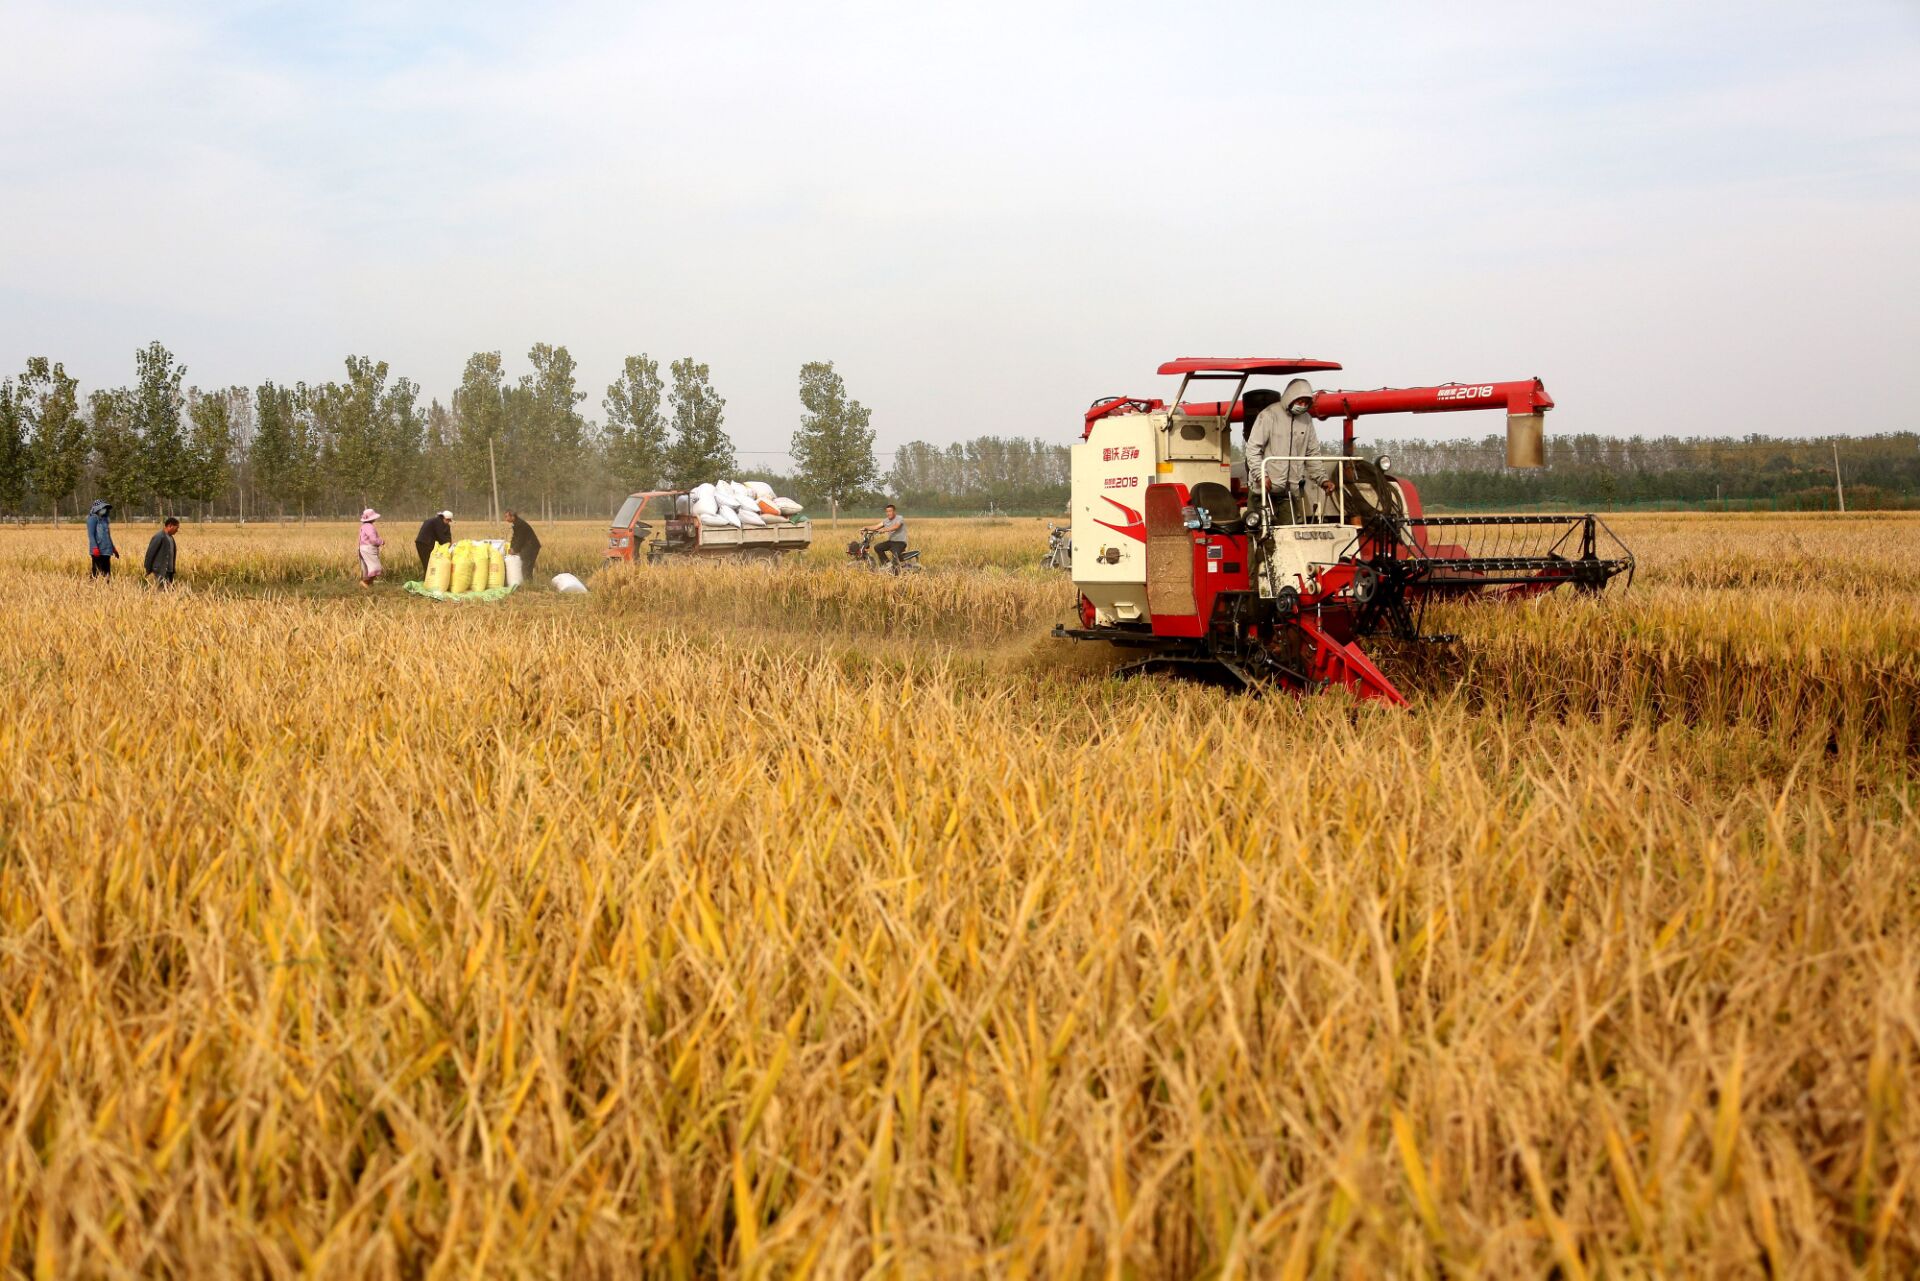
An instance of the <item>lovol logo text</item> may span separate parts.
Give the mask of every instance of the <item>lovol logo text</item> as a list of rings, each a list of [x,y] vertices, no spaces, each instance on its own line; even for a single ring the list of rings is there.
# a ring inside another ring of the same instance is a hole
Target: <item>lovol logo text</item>
[[[1133,460],[1139,457],[1139,448],[1134,445],[1102,448],[1102,462]]]

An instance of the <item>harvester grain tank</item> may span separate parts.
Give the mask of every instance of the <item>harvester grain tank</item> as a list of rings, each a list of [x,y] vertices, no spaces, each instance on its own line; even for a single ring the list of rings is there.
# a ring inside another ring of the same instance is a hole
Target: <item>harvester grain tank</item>
[[[1158,372],[1183,379],[1173,400],[1105,396],[1086,410],[1081,444],[1072,447],[1073,569],[1080,625],[1055,629],[1057,637],[1108,642],[1140,651],[1139,668],[1208,665],[1251,683],[1305,692],[1336,684],[1363,698],[1403,705],[1407,701],[1359,645],[1376,634],[1407,641],[1451,639],[1422,631],[1426,604],[1440,598],[1525,599],[1564,585],[1595,592],[1634,566],[1632,556],[1597,516],[1533,515],[1426,516],[1412,482],[1391,474],[1390,459],[1357,457],[1352,444],[1356,419],[1370,414],[1505,410],[1508,466],[1541,465],[1544,416],[1554,405],[1539,379],[1356,391],[1314,391],[1305,376],[1340,369],[1336,362],[1298,358],[1184,358],[1163,364]],[[1276,400],[1285,413],[1343,421],[1341,453],[1311,459],[1330,472],[1331,494],[1275,492],[1270,485],[1308,457],[1266,457],[1259,476],[1245,483],[1232,472],[1233,424]],[[1188,390],[1205,383],[1231,383],[1231,396],[1189,402]],[[1284,392],[1247,393],[1253,379],[1286,379]]]

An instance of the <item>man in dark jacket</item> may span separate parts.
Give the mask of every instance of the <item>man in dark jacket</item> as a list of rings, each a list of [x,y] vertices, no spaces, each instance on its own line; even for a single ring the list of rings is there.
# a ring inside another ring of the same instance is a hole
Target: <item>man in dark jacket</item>
[[[443,510],[432,515],[420,525],[415,544],[420,562],[423,578],[429,566],[433,548],[436,543],[452,544],[453,540],[450,525],[451,512]]]
[[[156,532],[148,544],[143,563],[144,572],[153,577],[156,586],[163,590],[171,586],[175,576],[177,553],[175,535],[179,527],[178,519],[170,516],[166,518],[160,531]]]
[[[111,560],[120,556],[112,540],[109,516],[112,504],[104,500],[96,500],[90,507],[86,522],[92,564],[91,577],[109,577],[111,572]]]
[[[508,510],[506,514],[510,529],[509,553],[521,557],[523,580],[532,581],[536,564],[541,548],[541,542],[531,527],[516,511]]]

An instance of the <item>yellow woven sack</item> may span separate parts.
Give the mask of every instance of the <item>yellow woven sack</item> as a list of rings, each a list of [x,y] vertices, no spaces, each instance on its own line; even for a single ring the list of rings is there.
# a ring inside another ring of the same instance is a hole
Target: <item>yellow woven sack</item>
[[[425,579],[425,585],[431,591],[446,592],[450,586],[452,569],[450,545],[436,542],[431,553]]]
[[[451,561],[452,569],[449,590],[454,594],[464,594],[472,589],[474,563],[471,545],[466,539],[453,546]]]
[[[503,588],[506,584],[504,553],[497,544],[487,544],[488,564],[487,585],[489,589]]]

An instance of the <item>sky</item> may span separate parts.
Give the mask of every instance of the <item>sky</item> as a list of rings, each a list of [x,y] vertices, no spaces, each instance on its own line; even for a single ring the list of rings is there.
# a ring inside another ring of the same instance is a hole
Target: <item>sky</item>
[[[873,413],[881,447],[994,433],[1071,440],[1096,396],[1170,394],[1154,367],[1175,355],[1301,355],[1344,362],[1319,385],[1353,387],[1542,377],[1558,402],[1548,432],[1723,434],[1920,430],[1920,0],[1808,3],[1415,4],[857,3],[136,3],[129,0],[0,0],[0,372],[47,354],[91,387],[129,382],[136,346],[164,341],[200,386],[338,378],[346,355],[372,355],[444,400],[472,351],[501,350],[517,374],[533,342],[564,343],[578,360],[590,417],[627,354],[706,361],[740,450],[776,468],[798,418],[798,366],[830,359]],[[1501,430],[1493,414],[1424,418],[1391,435],[1476,436]]]

